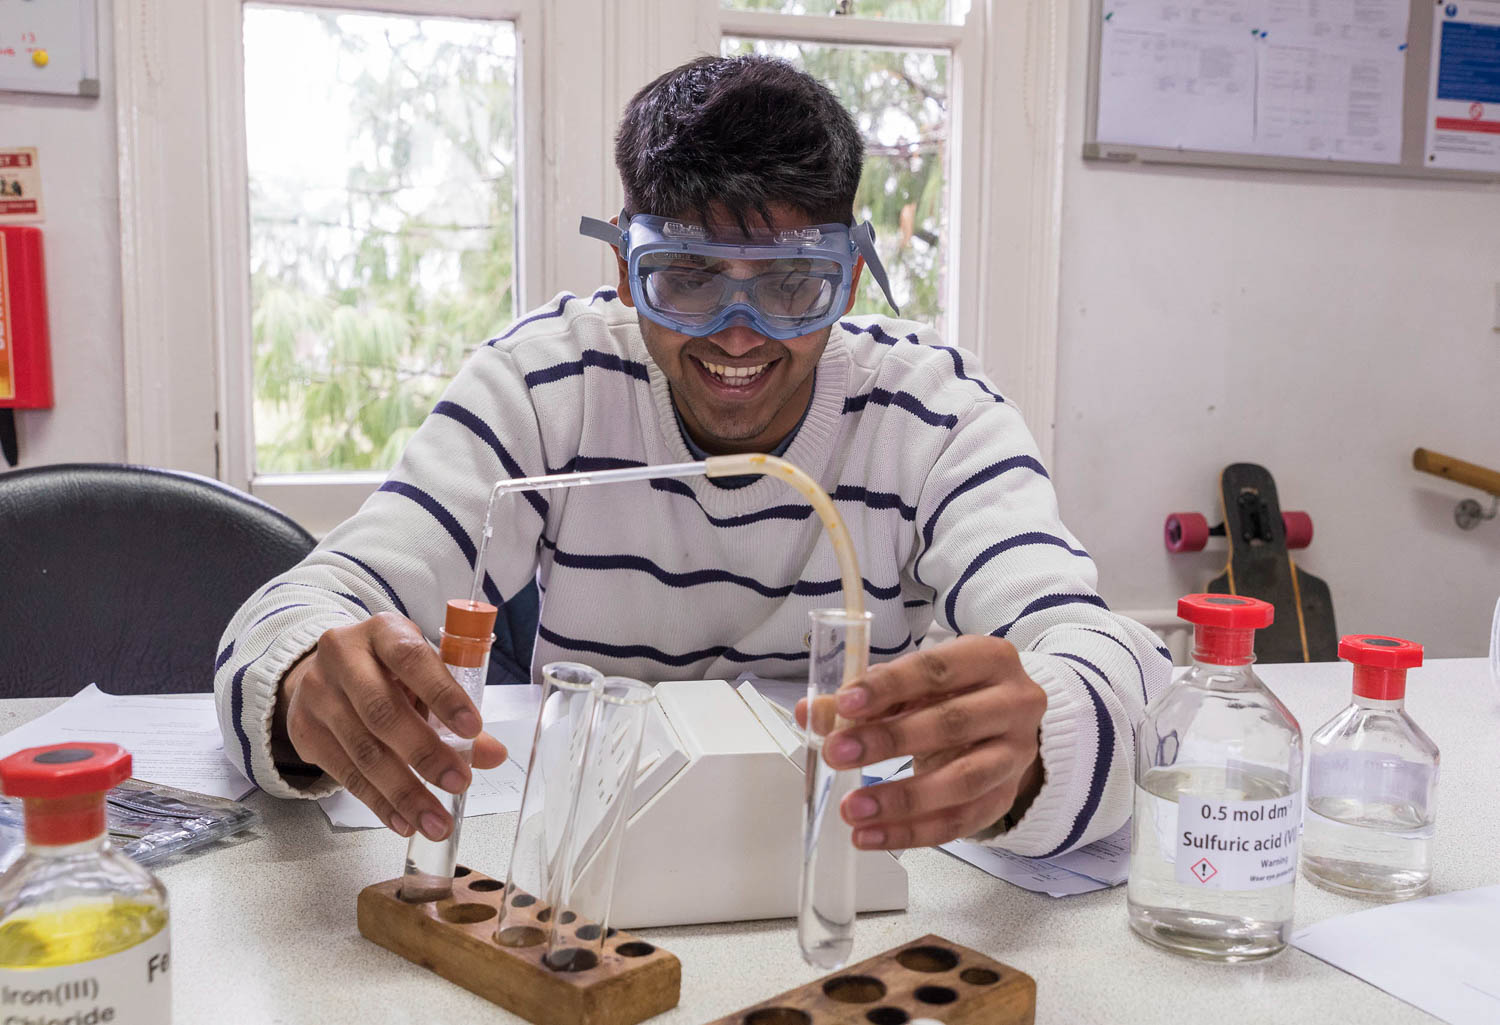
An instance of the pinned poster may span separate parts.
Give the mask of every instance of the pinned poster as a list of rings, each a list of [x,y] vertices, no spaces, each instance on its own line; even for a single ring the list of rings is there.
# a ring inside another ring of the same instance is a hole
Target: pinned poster
[[[1456,0],[1435,5],[1426,133],[1426,159],[1428,167],[1500,172],[1500,0]]]

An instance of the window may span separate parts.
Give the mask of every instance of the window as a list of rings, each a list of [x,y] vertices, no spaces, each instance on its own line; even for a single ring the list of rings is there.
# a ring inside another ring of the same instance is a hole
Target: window
[[[831,15],[878,18],[909,21],[929,21],[946,22],[952,20],[954,4],[947,0],[721,0],[722,6],[729,9],[774,12],[792,15]]]
[[[497,333],[516,315],[516,39],[513,25],[503,22],[247,5],[243,22],[246,150],[248,177],[254,464],[255,474],[389,469],[473,344]]]

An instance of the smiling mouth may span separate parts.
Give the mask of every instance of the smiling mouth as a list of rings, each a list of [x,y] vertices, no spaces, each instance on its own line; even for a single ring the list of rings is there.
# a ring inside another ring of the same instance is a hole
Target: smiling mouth
[[[780,359],[747,366],[731,366],[710,362],[695,356],[691,358],[717,382],[729,388],[747,388],[759,380]]]

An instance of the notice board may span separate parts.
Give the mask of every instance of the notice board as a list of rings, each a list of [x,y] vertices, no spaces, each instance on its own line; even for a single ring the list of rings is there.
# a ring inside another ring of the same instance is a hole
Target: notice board
[[[1091,0],[1090,78],[1084,156],[1089,159],[1500,181],[1500,0]]]

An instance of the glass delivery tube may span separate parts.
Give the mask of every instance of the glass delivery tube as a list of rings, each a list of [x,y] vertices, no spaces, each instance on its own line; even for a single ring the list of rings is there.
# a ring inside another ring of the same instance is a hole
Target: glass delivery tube
[[[859,769],[834,770],[823,757],[824,737],[847,724],[835,714],[835,694],[845,683],[861,674],[867,666],[870,613],[835,609],[811,611],[812,624],[807,714],[806,797],[803,825],[803,861],[800,883],[798,938],[804,958],[813,966],[834,970],[846,964],[852,949],[856,911],[855,862],[857,851],[852,842],[852,830],[839,813],[844,797],[862,784]]]
[[[641,681],[620,677],[607,677],[601,689],[560,869],[553,877],[547,902],[554,912],[548,924],[547,966],[559,971],[586,971],[599,963],[605,939],[625,824],[631,808],[644,726],[655,698],[653,689]]]
[[[440,654],[449,671],[479,710],[482,703],[497,607],[482,602],[451,600],[447,605],[440,646]],[[417,902],[439,900],[451,895],[467,789],[455,795],[428,783],[429,790],[436,796],[453,819],[453,829],[444,840],[431,840],[418,831],[410,839],[399,894],[402,900]],[[456,751],[469,763],[472,759],[473,741],[456,735],[434,714],[429,713],[428,722],[438,733],[443,742]]]
[[[581,780],[585,754],[603,678],[597,670],[576,662],[555,662],[543,667],[543,689],[505,890],[505,902],[497,923],[495,941],[506,946],[531,946],[543,942],[551,908],[537,906],[552,890],[554,875],[562,863],[567,828]]]

